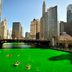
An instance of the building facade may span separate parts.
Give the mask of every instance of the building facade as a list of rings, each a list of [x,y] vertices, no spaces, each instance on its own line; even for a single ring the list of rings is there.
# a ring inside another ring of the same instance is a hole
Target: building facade
[[[22,37],[22,27],[20,22],[13,22],[12,31],[12,38],[15,39],[21,39]]]
[[[44,16],[46,11],[46,6],[45,1],[43,1],[42,10],[42,16]]]
[[[68,4],[67,11],[67,23],[65,25],[65,32],[70,35],[72,36],[72,4],[70,4],[69,6]]]
[[[40,26],[40,21],[37,19],[33,19],[32,23],[31,21],[30,30],[30,38],[33,39],[39,39]]]
[[[72,4],[70,4],[69,6],[68,4],[67,11],[67,22],[71,22],[72,20]]]
[[[45,1],[43,1],[42,10],[42,16],[40,20],[40,40],[46,40],[47,38],[47,29],[48,17],[48,12],[46,12],[46,6]]]
[[[43,8],[42,12],[42,16],[40,22],[40,39],[43,40],[50,40],[54,37],[57,37],[58,33],[57,31],[58,25],[57,21],[58,23],[57,18],[57,6],[53,7],[50,7],[47,11],[46,13],[45,8],[46,10],[45,6],[46,8],[45,4],[45,0],[43,3],[43,5],[42,10]]]
[[[65,33],[66,27],[67,22],[61,21],[60,22],[60,36],[64,31]]]
[[[50,7],[48,10],[48,25],[47,23],[48,27],[47,33],[48,31],[47,35],[48,33],[48,37],[50,40],[54,37],[57,37],[58,35],[58,31],[57,33],[58,28],[57,30],[58,26],[57,15],[57,6],[53,6],[55,7]]]
[[[7,30],[7,34],[8,36],[7,37],[8,39],[12,39],[12,30]]]
[[[48,33],[47,35],[47,30],[48,26],[47,28],[48,20],[48,12],[44,12],[46,13],[41,17],[40,22],[40,39],[43,40],[47,40],[48,39],[47,37]]]
[[[25,35],[25,39],[30,39],[30,32],[26,32]]]
[[[1,22],[0,27],[0,39],[7,39],[7,20],[5,19]]]

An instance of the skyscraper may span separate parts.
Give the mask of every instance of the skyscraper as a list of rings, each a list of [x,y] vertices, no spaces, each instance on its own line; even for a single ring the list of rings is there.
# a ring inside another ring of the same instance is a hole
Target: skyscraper
[[[0,0],[0,21],[1,23],[1,19],[2,7],[2,0]]]
[[[40,20],[40,39],[43,40],[47,39],[46,35],[47,37],[47,30],[46,32],[47,28],[46,29],[47,25],[48,15],[48,12],[46,12],[46,6],[45,1],[43,1],[42,10],[42,16]]]
[[[70,4],[69,6],[68,4],[67,11],[67,23],[65,25],[65,32],[70,35],[72,36],[72,4]]]
[[[67,11],[67,22],[68,22],[72,21],[72,4],[70,4],[69,6],[68,4]]]
[[[40,21],[37,19],[33,19],[33,21],[31,21],[30,30],[30,38],[33,39],[39,39],[40,26]]]
[[[62,21],[60,21],[60,33],[61,35],[64,31],[65,33],[65,28],[66,22]]]
[[[15,39],[16,38],[17,39],[21,39],[22,37],[22,27],[20,22],[13,22],[12,33],[12,38]]]
[[[43,14],[40,21],[40,39],[43,40],[51,40],[52,38],[57,36],[58,35],[57,28],[58,28],[57,23],[58,22],[57,19],[57,6],[53,7],[50,7],[46,12],[45,9],[46,5],[45,7],[45,2],[44,0],[43,5],[42,10],[43,8],[42,12]]]
[[[24,39],[23,35],[23,27],[21,25],[21,33],[20,31],[21,35],[20,33],[22,39],[23,37]]]
[[[47,27],[48,25],[47,31],[48,37],[50,40],[54,37],[57,37],[58,35],[58,31],[57,33],[58,28],[57,30],[58,26],[57,15],[57,6],[53,6],[55,7],[50,7],[48,10],[48,22]]]
[[[25,39],[30,39],[30,32],[26,32],[25,35]]]
[[[46,6],[45,1],[43,1],[42,12],[42,16],[45,14],[46,10]]]
[[[48,18],[48,12],[44,12],[46,13],[41,17],[40,22],[40,39],[43,40],[47,40],[47,30]]]
[[[1,22],[0,27],[0,39],[7,39],[7,20],[5,19]]]
[[[7,30],[7,37],[8,39],[12,39],[12,30]]]

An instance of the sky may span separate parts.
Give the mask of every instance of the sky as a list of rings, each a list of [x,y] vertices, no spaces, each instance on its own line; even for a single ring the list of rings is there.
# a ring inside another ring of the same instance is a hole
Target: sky
[[[6,18],[7,20],[7,25],[9,30],[12,29],[12,23],[18,21],[19,23],[20,21],[23,28],[23,35],[25,35],[25,32],[30,32],[30,27],[31,21],[35,18],[36,19],[40,19],[42,15],[42,8],[43,0],[2,0],[2,14],[1,18],[3,19]],[[45,0],[46,5],[46,9],[48,9],[50,7],[57,5],[58,7],[58,21],[66,21],[66,16],[67,10],[66,10],[68,5],[71,4],[72,4],[72,0]]]

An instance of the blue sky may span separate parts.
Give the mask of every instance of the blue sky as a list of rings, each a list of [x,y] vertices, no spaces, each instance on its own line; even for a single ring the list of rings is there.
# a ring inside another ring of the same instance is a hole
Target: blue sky
[[[40,19],[40,18],[42,15],[42,6],[43,0],[2,0],[2,19],[5,18],[7,19],[8,27],[8,29],[11,29],[12,27],[12,22],[17,21],[21,22],[21,23],[23,27],[23,33],[24,31],[23,36],[24,34],[24,33],[28,31],[29,33],[30,29],[30,24],[31,22],[34,18],[39,19]],[[61,21],[66,21],[66,9],[69,4],[72,4],[72,0],[45,0],[46,4],[46,8],[48,8],[52,6],[58,5],[58,21],[63,20]]]

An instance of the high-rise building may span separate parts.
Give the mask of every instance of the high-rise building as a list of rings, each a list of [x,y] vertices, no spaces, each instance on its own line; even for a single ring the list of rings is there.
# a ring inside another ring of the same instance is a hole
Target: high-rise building
[[[40,39],[43,40],[50,40],[54,37],[57,37],[58,35],[58,30],[57,32],[58,28],[57,30],[58,26],[58,25],[57,21],[58,23],[57,18],[57,6],[53,7],[50,7],[47,11],[46,13],[45,10],[45,6],[46,8],[45,4],[45,0],[43,3],[43,5],[42,10],[43,8],[42,12],[43,14],[40,21]]]
[[[69,6],[68,4],[67,11],[67,22],[71,22],[72,20],[72,4],[70,4]]]
[[[65,33],[65,27],[67,23],[63,21],[60,21],[60,33],[61,35],[64,31]]]
[[[1,24],[1,20],[2,8],[2,0],[0,0],[0,22]]]
[[[20,22],[13,22],[12,31],[12,38],[15,39],[21,39],[22,37],[22,27]]]
[[[23,27],[21,25],[21,38],[23,38]]]
[[[57,27],[58,38],[60,35],[60,24],[58,20],[57,24],[58,22]]]
[[[25,35],[25,39],[30,39],[30,32],[26,32]]]
[[[32,23],[31,21],[30,30],[30,38],[33,39],[39,39],[40,26],[40,21],[37,19],[33,19]]]
[[[42,10],[42,16],[40,20],[40,39],[43,40],[47,39],[47,29],[48,17],[48,12],[46,12],[46,6],[45,1],[43,1]]]
[[[48,37],[50,40],[54,37],[57,37],[58,35],[58,31],[57,33],[58,28],[57,30],[58,26],[57,15],[57,6],[53,6],[55,7],[50,7],[48,10],[48,25],[47,23],[48,26],[47,31]]]
[[[43,17],[46,11],[46,6],[45,1],[43,1],[42,11],[42,15]]]
[[[7,39],[7,20],[5,19],[1,22],[0,27],[0,39]]]
[[[8,36],[7,37],[8,39],[12,39],[12,30],[7,30],[7,34]]]
[[[68,4],[67,11],[67,23],[65,25],[65,32],[70,35],[72,36],[72,4],[70,4],[69,6]]]
[[[48,12],[44,12],[46,13],[41,17],[40,22],[40,39],[43,40],[47,40],[47,30],[48,18]]]

